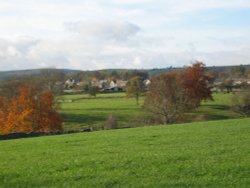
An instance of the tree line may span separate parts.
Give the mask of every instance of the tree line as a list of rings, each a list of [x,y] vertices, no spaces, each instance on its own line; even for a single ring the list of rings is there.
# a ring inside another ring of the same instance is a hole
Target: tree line
[[[67,77],[62,73],[56,70],[44,70],[41,74],[34,76],[26,76],[14,78],[0,82],[0,134],[5,134],[17,132],[45,132],[63,130],[62,118],[57,111],[56,101],[54,96],[62,94],[63,88],[62,83]],[[196,62],[190,66],[180,69],[157,75],[150,78],[150,83],[147,88],[143,82],[148,76],[144,71],[137,71],[125,72],[123,76],[128,78],[126,93],[128,97],[134,97],[139,105],[139,99],[143,94],[145,97],[143,108],[153,114],[165,124],[173,123],[179,120],[185,112],[199,107],[202,101],[209,100],[213,100],[212,93],[212,84],[215,79],[214,74],[206,68],[202,62]],[[248,89],[236,96],[234,100],[241,105],[235,105],[235,109],[241,113],[246,115],[250,115],[250,93]],[[240,72],[242,76],[248,74],[246,70],[241,68],[233,70],[236,74]],[[92,74],[98,79],[104,78],[97,71]],[[115,77],[119,75],[115,70],[109,74]],[[83,78],[85,74],[78,73],[74,76]],[[96,93],[95,89],[89,93]]]

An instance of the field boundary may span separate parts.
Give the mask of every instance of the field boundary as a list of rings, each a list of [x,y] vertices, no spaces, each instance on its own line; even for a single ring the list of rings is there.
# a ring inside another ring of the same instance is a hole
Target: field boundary
[[[26,133],[22,132],[18,133],[13,133],[4,135],[0,135],[0,140],[7,140],[23,138],[36,137],[42,136],[57,135],[71,134],[75,133],[88,132],[92,132],[94,131],[90,128],[86,128],[88,129],[77,130],[61,131],[44,132],[34,132]]]

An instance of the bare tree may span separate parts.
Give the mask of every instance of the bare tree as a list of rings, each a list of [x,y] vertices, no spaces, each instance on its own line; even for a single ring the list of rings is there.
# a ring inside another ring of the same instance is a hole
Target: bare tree
[[[180,79],[178,74],[172,73],[167,73],[169,74],[164,74],[153,78],[149,88],[149,91],[146,96],[145,100],[144,107],[151,112],[161,117],[162,121],[166,124],[175,122],[185,111],[188,107],[188,98],[185,94],[184,89],[180,83]]]

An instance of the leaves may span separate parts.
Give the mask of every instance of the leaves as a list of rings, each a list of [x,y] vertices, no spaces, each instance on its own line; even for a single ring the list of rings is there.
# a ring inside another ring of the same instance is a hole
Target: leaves
[[[128,97],[135,97],[137,104],[138,106],[139,102],[139,98],[141,94],[145,91],[145,87],[144,87],[142,78],[138,76],[136,76],[132,78],[128,81],[127,87],[126,94]]]
[[[188,96],[192,105],[195,107],[199,106],[202,100],[212,100],[212,92],[210,87],[209,84],[210,77],[205,74],[205,65],[201,62],[197,62],[190,67],[189,67],[183,72],[181,77],[183,86],[185,88],[185,92]]]
[[[161,117],[164,123],[172,123],[178,120],[183,113],[188,110],[199,106],[202,100],[212,99],[212,93],[211,89],[209,85],[209,77],[205,74],[204,67],[203,63],[198,62],[189,67],[184,71],[180,73],[178,72],[169,73],[160,75],[153,78],[149,88],[149,91],[146,96],[144,105],[146,109],[157,115]]]
[[[188,99],[184,92],[184,89],[181,84],[179,75],[176,73],[169,73],[167,74],[163,74],[159,76],[157,76],[153,78],[149,88],[149,91],[146,96],[144,105],[146,109],[155,114],[161,118],[163,123],[172,123],[176,121],[183,113],[186,109],[186,106]]]
[[[52,92],[49,90],[44,91],[37,86],[32,85],[28,84],[23,84],[18,90],[18,94],[7,101],[4,97],[0,97],[0,133],[5,134],[19,132],[45,132],[58,130],[62,130],[62,120],[58,113],[56,112],[54,104],[54,100]]]

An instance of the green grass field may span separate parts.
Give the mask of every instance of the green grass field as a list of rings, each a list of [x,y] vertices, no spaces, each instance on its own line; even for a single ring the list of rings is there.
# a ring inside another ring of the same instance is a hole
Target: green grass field
[[[60,104],[62,113],[65,121],[64,126],[65,130],[74,129],[79,129],[89,127],[100,128],[108,117],[113,114],[117,119],[120,127],[132,127],[141,126],[146,124],[146,119],[151,115],[142,108],[144,98],[142,97],[140,101],[140,106],[136,105],[136,102],[134,98],[127,98],[124,93],[114,93],[112,94],[101,94],[97,95],[97,98],[92,98],[87,95],[65,95],[60,98],[61,102]],[[240,118],[241,115],[230,110],[231,98],[232,94],[214,93],[214,101],[210,101],[203,103],[201,107],[195,110],[185,114],[182,120],[184,122],[202,121],[213,120],[229,119],[234,118]]]
[[[114,115],[117,119],[120,127],[126,126],[130,125],[139,119],[143,119],[147,113],[143,110],[141,106],[136,105],[136,102],[134,98],[127,98],[124,93],[114,93],[109,94],[101,94],[97,95],[97,98],[92,98],[87,95],[66,95],[59,98],[64,101],[60,105],[62,114],[64,118],[65,124],[65,129],[76,129],[88,127],[90,126],[95,127],[101,127],[102,125],[109,116],[110,115]],[[143,97],[140,101],[141,104],[143,104]]]
[[[132,187],[243,187],[249,187],[250,183],[250,178],[249,174],[250,170],[250,118],[246,119],[240,119],[216,121],[171,125],[169,126],[157,126],[129,129],[124,129],[105,131],[100,131],[89,133],[80,133],[68,135],[52,136],[0,141],[0,188],[29,187]]]

